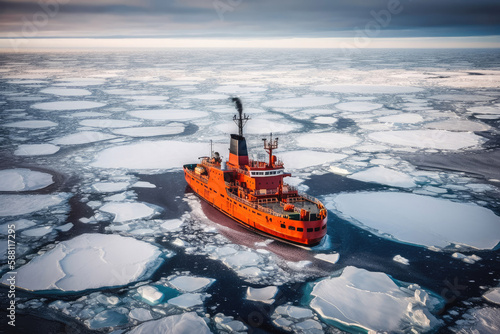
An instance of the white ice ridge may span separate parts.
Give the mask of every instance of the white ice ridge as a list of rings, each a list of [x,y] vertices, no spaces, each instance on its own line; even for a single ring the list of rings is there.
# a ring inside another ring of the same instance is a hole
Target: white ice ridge
[[[137,219],[146,218],[153,216],[157,212],[152,206],[142,203],[132,203],[126,202],[120,203],[112,202],[106,204],[99,209],[101,211],[113,214],[114,218],[113,222],[124,222]]]
[[[99,152],[95,160],[91,165],[95,167],[109,168],[146,169],[161,169],[180,168],[183,164],[194,162],[193,157],[197,157],[207,155],[207,148],[206,144],[200,143],[192,143],[176,141],[145,141],[139,143],[112,147]],[[227,151],[227,147],[219,149],[216,144],[214,150],[221,152]]]
[[[57,123],[51,121],[45,120],[29,120],[25,121],[21,121],[4,124],[3,126],[7,127],[22,128],[27,128],[31,129],[44,128],[54,127],[58,125]]]
[[[311,107],[320,106],[338,103],[339,101],[338,99],[329,97],[323,97],[320,96],[316,97],[308,97],[292,98],[276,100],[269,101],[261,104],[266,107],[277,108],[304,108]]]
[[[124,135],[132,137],[148,137],[168,135],[179,134],[183,132],[185,128],[183,125],[179,125],[175,126],[153,127],[139,127],[127,128],[115,129],[111,131],[114,133],[120,135]]]
[[[325,152],[316,151],[308,150],[297,150],[295,151],[290,151],[278,154],[278,157],[284,162],[285,166],[289,169],[300,169],[332,162],[336,162],[343,159],[348,156],[344,154]]]
[[[52,144],[22,144],[24,145],[19,145],[17,149],[14,151],[14,155],[19,156],[33,156],[50,155],[55,153],[59,151],[60,147],[57,146]]]
[[[173,315],[156,320],[146,322],[136,327],[129,332],[129,334],[196,334],[210,334],[211,332],[205,321],[194,312],[190,312],[177,315]]]
[[[401,86],[379,85],[366,85],[362,84],[358,85],[348,84],[336,84],[334,85],[322,85],[311,88],[317,91],[324,91],[337,93],[354,94],[409,94],[419,92],[424,89],[410,86]]]
[[[351,135],[340,133],[313,133],[309,134],[299,135],[296,139],[298,146],[308,148],[318,148],[331,149],[347,147],[351,146],[359,142],[359,139],[356,137]]]
[[[454,132],[442,130],[409,130],[405,131],[388,131],[372,133],[368,135],[370,139],[398,146],[406,146],[418,148],[440,149],[451,150],[457,150],[475,146],[481,143],[483,139],[473,133],[465,132]]]
[[[47,102],[37,103],[31,106],[32,108],[47,111],[61,111],[82,110],[102,107],[106,105],[105,103],[94,102],[90,101],[59,101],[55,102]]]
[[[437,299],[428,295],[424,290],[414,286],[412,290],[399,287],[388,275],[378,272],[371,272],[348,265],[339,277],[333,277],[324,279],[315,284],[311,294],[313,298],[310,303],[310,307],[320,314],[322,318],[348,326],[352,326],[354,331],[357,327],[370,331],[396,333],[411,332],[426,332],[440,325],[440,321],[435,318],[431,313],[439,303]],[[369,307],[360,307],[360,305],[369,305]]]
[[[133,238],[107,234],[84,234],[60,243],[51,250],[35,258],[17,270],[16,285],[22,289],[37,291],[53,290],[68,291],[79,291],[109,287],[122,286],[139,280],[146,279],[154,272],[163,261],[160,256],[162,252],[159,248],[150,244]],[[1,278],[2,283],[6,284],[9,274]]]
[[[267,286],[269,287],[260,288],[256,288],[248,287],[247,289],[246,298],[247,300],[256,301],[268,304],[271,304],[275,302],[274,298],[276,295],[278,291],[278,287],[274,286]]]
[[[70,134],[50,141],[55,144],[62,145],[75,145],[91,143],[116,138],[115,136],[94,131],[83,131],[78,133]]]
[[[382,237],[394,239],[398,241],[423,246],[444,248],[453,244],[458,244],[480,249],[494,249],[500,241],[500,217],[496,215],[489,209],[470,203],[460,203],[438,198],[399,192],[360,192],[358,193],[347,193],[331,196],[325,199],[326,206],[331,210],[335,210],[349,220],[358,223],[361,227],[376,233]]]
[[[152,120],[169,120],[173,121],[182,120],[189,120],[199,118],[208,117],[209,113],[205,111],[194,110],[188,109],[155,109],[151,110],[143,110],[131,111],[127,113],[133,117]]]
[[[18,168],[16,169],[12,169],[0,170],[0,191],[25,191],[36,190],[41,189],[53,184],[52,175],[45,173],[23,168]]]
[[[401,187],[408,188],[415,187],[416,185],[413,178],[401,172],[390,169],[383,167],[373,167],[366,170],[358,172],[346,177],[361,181],[377,183],[397,187]]]
[[[0,195],[0,217],[11,216],[15,216],[27,214],[42,210],[60,204],[68,198],[68,194],[62,194],[51,195],[47,194],[41,195]]]

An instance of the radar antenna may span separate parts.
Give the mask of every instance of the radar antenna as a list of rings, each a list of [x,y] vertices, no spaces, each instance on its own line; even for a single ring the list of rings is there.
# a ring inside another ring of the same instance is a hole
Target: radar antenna
[[[247,114],[243,114],[243,110],[241,101],[238,97],[234,97],[230,99],[235,103],[235,106],[239,114],[239,118],[235,115],[234,114],[233,121],[237,124],[239,131],[239,136],[243,136],[243,128],[246,123],[250,118]]]
[[[272,155],[273,150],[278,148],[278,138],[274,138],[276,139],[273,141],[272,134],[271,132],[269,142],[266,141],[268,140],[264,138],[262,139],[264,142],[264,148],[267,152],[269,155],[269,167],[272,167],[273,165],[273,153]]]

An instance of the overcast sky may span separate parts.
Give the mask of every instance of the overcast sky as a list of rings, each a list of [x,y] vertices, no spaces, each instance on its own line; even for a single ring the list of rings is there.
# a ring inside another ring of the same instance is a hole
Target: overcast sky
[[[130,42],[130,38],[140,38],[144,41],[176,41],[180,43],[198,43],[203,46],[203,41],[234,42],[243,45],[253,42],[270,43],[296,39],[310,45],[325,43],[329,41],[342,41],[358,47],[378,45],[383,41],[403,41],[425,45],[425,41],[450,41],[467,46],[478,46],[480,42],[488,46],[500,46],[500,0],[142,0],[0,0],[0,36],[4,45],[7,39],[30,39],[93,38],[96,45],[105,43],[94,39],[121,40]]]

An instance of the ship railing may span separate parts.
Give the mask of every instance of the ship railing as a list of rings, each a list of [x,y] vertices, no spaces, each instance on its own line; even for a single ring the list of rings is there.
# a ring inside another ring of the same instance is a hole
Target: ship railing
[[[246,174],[244,175],[250,176],[250,173],[247,171],[240,168],[230,167],[229,166],[227,167],[229,170],[233,170],[239,173]]]
[[[205,183],[207,183],[207,178],[204,178],[194,172],[190,170],[189,169],[188,173],[197,179]]]
[[[210,167],[219,168],[220,170],[220,163],[212,163],[205,159],[203,160],[202,161],[202,165],[208,166]]]
[[[309,201],[315,203],[320,209],[324,207],[320,200],[319,200],[316,198],[307,194],[299,192],[298,194],[299,196],[304,198]]]
[[[259,211],[267,213],[277,217],[286,218],[287,216],[279,213],[272,209],[261,205],[259,204],[265,204],[274,202],[278,202],[277,199],[264,199],[258,200],[257,204],[256,202],[251,202],[236,195],[228,191],[227,193],[230,198],[237,200],[237,201],[255,209]]]

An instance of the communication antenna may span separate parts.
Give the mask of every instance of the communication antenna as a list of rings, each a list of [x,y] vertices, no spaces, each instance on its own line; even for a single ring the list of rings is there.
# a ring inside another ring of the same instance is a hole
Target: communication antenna
[[[273,165],[272,156],[273,149],[277,149],[278,147],[278,138],[275,138],[274,142],[272,138],[272,133],[270,133],[270,139],[268,143],[266,138],[261,139],[264,141],[264,148],[267,152],[269,155],[269,167],[272,167]]]

